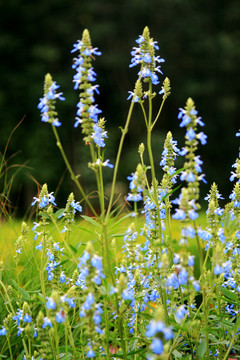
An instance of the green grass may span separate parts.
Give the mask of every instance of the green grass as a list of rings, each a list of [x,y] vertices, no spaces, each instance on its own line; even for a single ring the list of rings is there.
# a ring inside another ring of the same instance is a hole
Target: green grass
[[[90,241],[94,244],[95,249],[101,254],[101,246],[99,238],[99,234],[100,228],[85,220],[81,220],[73,224],[71,234],[70,233],[69,245],[71,245],[72,253],[76,259],[81,255],[87,242]],[[14,265],[14,257],[16,253],[15,248],[15,243],[20,234],[21,228],[21,221],[11,220],[9,222],[0,222],[0,258],[4,263],[6,268],[11,269]],[[128,227],[135,219],[128,217],[121,220],[112,219],[108,228],[110,242],[115,239],[117,255],[121,257],[121,248],[123,244],[123,236]],[[20,267],[24,267],[28,264],[29,260],[32,256],[37,256],[37,251],[34,251],[35,246],[38,244],[38,240],[34,241],[34,234],[32,230],[33,225],[29,221],[29,243],[24,245],[26,251],[23,251],[22,259],[19,264]],[[49,235],[53,238],[55,242],[60,242],[62,245],[64,241],[64,234],[60,232],[64,226],[59,224],[57,229],[53,224],[48,227]],[[178,243],[180,236],[180,232],[181,226],[179,221],[171,220],[171,225],[172,237],[175,241],[177,252],[179,249]],[[192,253],[197,257],[198,254],[196,240],[193,238],[189,244]],[[201,212],[197,223],[204,227],[206,224],[205,214]],[[143,223],[143,218],[138,220],[138,227],[140,228]],[[139,235],[139,242],[144,242],[144,238]]]

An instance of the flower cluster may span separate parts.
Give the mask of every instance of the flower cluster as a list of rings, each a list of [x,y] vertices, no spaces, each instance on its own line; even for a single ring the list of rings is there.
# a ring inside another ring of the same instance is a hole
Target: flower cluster
[[[159,82],[157,73],[162,74],[161,68],[159,64],[166,61],[159,56],[155,56],[155,50],[159,50],[157,42],[150,38],[150,35],[148,27],[145,27],[143,34],[139,36],[139,37],[136,41],[139,47],[134,47],[131,53],[132,57],[130,67],[133,67],[141,64],[141,68],[138,74],[140,78],[145,79],[151,81],[156,86]],[[134,100],[136,101],[136,96]]]
[[[163,315],[163,311],[161,307],[159,307],[155,314],[154,318],[153,318],[147,326],[146,336],[151,338],[151,343],[149,349],[151,352],[147,355],[147,359],[150,360],[154,360],[159,358],[159,356],[163,354],[165,350],[164,349],[164,342],[166,342],[170,340],[174,337],[172,330],[172,328],[167,326],[166,325],[162,320]]]
[[[95,103],[94,93],[99,94],[98,85],[91,84],[96,81],[96,74],[92,66],[92,61],[93,57],[101,55],[101,52],[96,48],[92,48],[90,36],[88,30],[84,30],[81,41],[79,40],[74,46],[72,52],[79,52],[78,58],[74,58],[74,63],[72,67],[76,70],[73,80],[75,90],[80,89],[80,100],[77,105],[77,117],[75,118],[75,122],[74,127],[77,127],[80,123],[82,128],[82,132],[85,136],[84,139],[86,143],[91,143],[92,139],[93,130],[96,132],[93,128],[93,125],[98,123],[98,115],[102,112]]]
[[[52,205],[57,206],[57,205],[55,202],[55,197],[53,196],[53,192],[49,193],[48,192],[47,186],[48,185],[44,184],[40,193],[39,198],[35,197],[32,199],[34,200],[31,204],[31,206],[34,206],[37,202],[40,210],[46,210],[47,207],[52,204]]]
[[[62,125],[61,124],[57,117],[57,113],[55,110],[55,103],[57,99],[63,101],[66,99],[62,96],[63,92],[57,93],[56,91],[59,87],[60,86],[56,84],[56,82],[52,80],[51,74],[47,74],[45,78],[44,89],[44,94],[43,98],[41,98],[39,103],[38,105],[38,109],[40,109],[41,113],[41,119],[43,122],[47,122],[57,127]]]
[[[70,226],[73,222],[76,214],[78,212],[82,212],[82,207],[79,202],[76,202],[74,198],[74,194],[72,193],[71,193],[68,198],[65,209],[63,209],[58,217],[58,219],[63,218],[64,220],[64,229],[63,227],[62,233],[69,232],[70,230]]]
[[[130,182],[129,187],[131,191],[131,193],[129,193],[126,199],[128,201],[132,201],[137,202],[142,200],[143,199],[142,196],[143,191],[145,188],[146,184],[145,173],[141,164],[138,164],[137,167],[136,172],[131,174],[132,175],[127,177],[127,178]]]

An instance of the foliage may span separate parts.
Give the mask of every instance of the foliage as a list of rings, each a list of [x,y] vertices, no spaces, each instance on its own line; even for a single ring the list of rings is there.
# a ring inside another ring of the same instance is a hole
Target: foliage
[[[57,100],[66,100],[50,73],[45,76],[44,93],[38,105],[41,113],[41,120],[51,127],[66,166],[81,195],[81,201],[76,201],[73,192],[69,195],[65,207],[58,210],[54,194],[45,183],[31,204],[36,208],[36,220],[33,224],[34,246],[29,240],[29,229],[26,223],[22,223],[21,232],[15,243],[16,253],[14,257],[16,270],[25,255],[30,260],[21,276],[15,274],[2,261],[0,265],[0,286],[3,304],[2,325],[0,330],[1,356],[13,359],[83,359],[87,358],[146,359],[227,359],[230,353],[240,353],[239,330],[240,287],[239,283],[240,159],[236,159],[229,179],[234,185],[227,204],[222,208],[219,204],[222,197],[215,182],[211,187],[207,196],[206,226],[198,225],[200,205],[200,181],[206,182],[202,169],[203,162],[197,153],[199,145],[205,145],[207,137],[201,129],[204,125],[192,99],[188,98],[185,107],[179,109],[180,128],[186,128],[184,147],[180,150],[171,132],[167,133],[160,161],[162,180],[157,179],[152,144],[152,133],[161,115],[163,106],[171,91],[169,79],[161,80],[163,59],[157,53],[159,48],[146,26],[132,50],[130,67],[138,67],[138,77],[133,91],[129,91],[130,106],[125,125],[121,130],[121,137],[115,163],[105,158],[106,120],[98,117],[101,112],[94,98],[99,92],[92,61],[102,53],[92,45],[88,30],[84,30],[82,37],[74,46],[72,52],[77,54],[74,60],[74,88],[79,94],[74,127],[80,127],[83,135],[83,140],[90,153],[91,159],[88,165],[95,175],[99,205],[98,209],[93,208],[91,194],[86,193],[81,183],[81,178],[75,174],[63,149],[58,130],[61,125],[56,108]],[[135,170],[129,177],[129,192],[125,201],[132,204],[131,213],[121,216],[124,206],[117,204],[115,191],[120,160],[124,142],[135,106],[141,109],[147,132],[147,145],[140,144],[138,150],[140,161]],[[77,214],[82,214],[84,202],[92,214],[80,215],[90,226],[78,230],[79,241],[76,246],[71,240],[71,234]],[[105,195],[103,173],[107,167],[113,172],[110,196]],[[124,220],[131,217],[132,221],[122,235],[115,231]],[[175,236],[172,230],[172,219],[179,222],[181,229]],[[84,242],[81,235],[84,230],[92,235],[92,241]],[[196,261],[189,247],[194,241],[198,249]],[[159,97],[161,102],[155,116],[153,104]],[[177,157],[183,157],[182,165],[178,170],[175,163]],[[124,243],[120,252],[117,243],[122,236]],[[53,225],[58,232],[58,239],[51,231]],[[81,246],[81,257],[76,257]],[[145,151],[148,156],[147,164],[144,155]],[[138,219],[143,215],[145,221]]]

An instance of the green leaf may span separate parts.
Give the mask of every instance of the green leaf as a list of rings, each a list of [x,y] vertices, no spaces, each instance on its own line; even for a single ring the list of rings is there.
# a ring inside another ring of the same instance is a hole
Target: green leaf
[[[76,255],[77,252],[77,248],[70,244],[69,245],[69,246]]]
[[[85,215],[81,215],[81,217],[85,220],[89,222],[93,225],[99,228],[100,228],[100,225],[94,220],[92,220],[94,219]]]
[[[234,293],[227,289],[223,287],[220,287],[220,291],[224,294],[224,296],[233,301],[237,303],[238,305],[240,301],[239,300],[238,296]]]
[[[199,358],[202,359],[204,355],[206,352],[206,342],[204,339],[199,345],[197,352]]]
[[[175,349],[172,353],[176,358],[182,358],[182,354],[180,353]]]
[[[77,225],[77,229],[80,229],[91,234],[95,234],[96,233],[84,227],[78,226]]]
[[[53,218],[57,219],[58,218],[61,216],[62,216],[62,215],[65,211],[64,207],[63,209],[60,209],[56,211],[53,215]]]
[[[18,355],[17,360],[22,360],[25,350],[24,350]]]
[[[128,218],[132,216],[132,214],[130,213],[124,216],[120,219],[117,221],[113,223],[112,228],[116,227],[117,226],[123,221]]]
[[[15,280],[11,279],[11,282],[15,289],[20,292],[24,300],[28,300],[28,301],[30,300],[30,296],[28,292],[24,289],[23,288],[18,286],[17,282]]]

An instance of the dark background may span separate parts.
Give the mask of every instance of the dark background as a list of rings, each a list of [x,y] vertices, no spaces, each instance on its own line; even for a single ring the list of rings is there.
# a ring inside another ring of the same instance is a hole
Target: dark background
[[[183,144],[184,129],[179,129],[177,117],[179,107],[184,107],[187,97],[192,97],[201,116],[206,124],[204,131],[208,136],[208,144],[199,150],[204,161],[204,172],[209,184],[202,189],[204,196],[213,181],[217,181],[221,193],[227,197],[232,188],[229,179],[231,167],[237,157],[239,142],[235,135],[239,128],[240,52],[240,2],[236,0],[131,0],[53,0],[31,1],[10,0],[0,2],[0,136],[0,151],[3,151],[11,131],[24,116],[24,120],[11,138],[6,158],[16,155],[9,160],[9,164],[26,164],[27,168],[22,168],[13,182],[10,199],[17,215],[26,214],[33,195],[38,191],[34,179],[41,184],[47,182],[51,191],[58,191],[57,202],[63,205],[69,192],[75,190],[56,145],[50,125],[41,122],[37,104],[43,92],[44,75],[49,71],[60,86],[67,101],[58,105],[59,117],[63,124],[59,130],[65,150],[76,173],[81,173],[81,182],[90,191],[94,190],[93,176],[87,166],[89,160],[88,153],[82,142],[81,128],[73,129],[78,93],[73,90],[72,77],[74,73],[71,68],[73,56],[70,52],[74,43],[81,38],[84,28],[88,28],[91,35],[93,46],[97,46],[104,54],[93,63],[101,93],[96,100],[107,121],[107,128],[109,136],[105,157],[114,161],[120,136],[119,126],[124,126],[129,104],[126,100],[129,90],[133,90],[137,74],[137,68],[129,69],[131,49],[147,24],[150,28],[151,36],[159,42],[161,56],[166,60],[162,67],[165,76],[170,77],[172,89],[153,137],[153,145],[156,156],[156,166],[159,161],[164,139],[168,130],[172,130],[174,138]],[[127,191],[126,176],[135,170],[138,159],[137,149],[140,142],[145,142],[145,126],[140,111],[136,109],[131,123],[120,165],[119,180],[125,182],[126,188],[122,191]],[[106,169],[106,183],[111,181],[112,170]],[[10,178],[15,169],[9,169]]]

